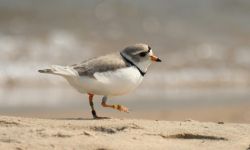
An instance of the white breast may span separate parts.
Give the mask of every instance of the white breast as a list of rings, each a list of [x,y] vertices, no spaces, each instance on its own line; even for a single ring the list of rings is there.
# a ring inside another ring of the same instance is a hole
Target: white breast
[[[119,70],[98,73],[98,72],[94,74],[94,78],[87,77],[85,76],[81,76],[74,87],[78,89],[78,91],[85,93],[89,92],[94,94],[101,95],[113,96],[125,94],[135,89],[135,88],[139,86],[143,78],[138,70],[134,67],[126,67],[128,68],[117,69]]]

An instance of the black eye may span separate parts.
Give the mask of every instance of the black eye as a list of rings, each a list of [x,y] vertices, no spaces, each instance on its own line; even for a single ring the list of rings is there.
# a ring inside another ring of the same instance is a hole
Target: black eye
[[[142,57],[145,57],[148,53],[149,52],[142,52],[138,54]]]

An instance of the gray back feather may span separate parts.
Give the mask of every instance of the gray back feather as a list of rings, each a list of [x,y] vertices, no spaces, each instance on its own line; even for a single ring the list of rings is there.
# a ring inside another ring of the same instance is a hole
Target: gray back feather
[[[86,76],[93,77],[94,73],[99,72],[113,71],[114,70],[127,67],[128,65],[124,60],[119,53],[113,53],[115,54],[111,54],[94,58],[83,62],[79,64],[72,65],[73,69],[75,69],[81,77],[82,76]]]

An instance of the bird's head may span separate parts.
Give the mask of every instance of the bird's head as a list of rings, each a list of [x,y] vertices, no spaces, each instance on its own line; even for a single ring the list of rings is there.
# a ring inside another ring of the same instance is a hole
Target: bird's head
[[[125,49],[121,51],[121,55],[141,69],[144,72],[146,72],[148,67],[153,63],[151,62],[161,62],[161,59],[159,57],[155,56],[152,49],[149,45],[145,44],[134,44],[136,45],[129,46],[125,48]]]

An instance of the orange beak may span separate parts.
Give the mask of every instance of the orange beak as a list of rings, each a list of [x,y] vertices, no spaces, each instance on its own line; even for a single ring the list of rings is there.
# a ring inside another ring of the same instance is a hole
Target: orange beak
[[[159,62],[161,62],[161,59],[154,55],[151,55],[150,57],[152,61]]]

